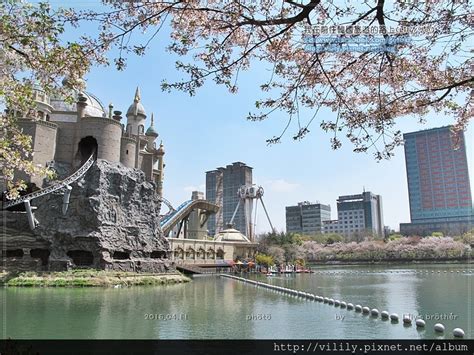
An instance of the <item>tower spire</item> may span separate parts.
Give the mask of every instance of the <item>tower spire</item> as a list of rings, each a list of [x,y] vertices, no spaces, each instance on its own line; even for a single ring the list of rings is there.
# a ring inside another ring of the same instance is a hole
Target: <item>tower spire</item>
[[[134,103],[135,101],[136,103],[140,102],[141,98],[141,96],[139,86],[137,86],[134,99]]]
[[[154,137],[153,141],[154,140],[158,137],[158,133],[156,131],[154,127],[154,113],[152,113],[151,116],[151,120],[150,127],[147,129],[146,134],[148,136]]]

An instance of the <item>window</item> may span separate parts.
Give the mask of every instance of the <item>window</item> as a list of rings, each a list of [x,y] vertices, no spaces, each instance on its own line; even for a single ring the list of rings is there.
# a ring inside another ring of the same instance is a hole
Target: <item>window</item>
[[[150,255],[151,258],[166,258],[166,253],[167,252],[159,250],[161,251],[153,251]]]
[[[128,252],[119,251],[115,251],[113,254],[113,259],[121,260],[125,260],[130,258]]]
[[[37,259],[41,259],[42,263],[43,266],[47,265],[50,252],[46,249],[31,249],[30,252],[30,256],[33,258]]]
[[[3,252],[3,255],[6,255],[7,258],[14,257],[22,258],[24,254],[23,250],[21,249],[15,249],[13,250],[7,250]]]
[[[67,254],[73,261],[76,266],[88,266],[92,265],[94,260],[92,252],[83,250],[71,250],[73,251],[68,251]]]
[[[216,256],[217,259],[222,260],[224,259],[224,254],[225,254],[223,250],[219,248],[217,251]]]

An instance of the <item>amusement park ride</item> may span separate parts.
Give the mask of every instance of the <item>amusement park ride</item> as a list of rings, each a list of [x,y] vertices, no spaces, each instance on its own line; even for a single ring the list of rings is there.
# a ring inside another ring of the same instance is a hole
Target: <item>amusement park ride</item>
[[[257,217],[257,213],[258,201],[260,201],[265,212],[268,221],[273,232],[275,231],[264,203],[263,200],[264,191],[263,187],[255,185],[243,185],[238,189],[237,193],[239,197],[239,200],[231,219],[228,225],[232,225],[235,217],[240,206],[242,205],[246,214],[245,218],[246,222],[246,230],[245,232],[248,238],[252,241],[254,240]],[[253,221],[252,218],[252,213],[254,203],[255,205],[255,211]]]

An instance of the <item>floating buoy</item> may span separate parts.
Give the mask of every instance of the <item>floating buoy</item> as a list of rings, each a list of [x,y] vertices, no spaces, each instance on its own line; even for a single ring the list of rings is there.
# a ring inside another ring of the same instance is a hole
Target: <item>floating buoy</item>
[[[375,308],[371,310],[371,315],[374,316],[378,316],[379,314],[379,313],[378,309]]]
[[[340,301],[338,300],[336,300],[335,299],[334,304],[336,307],[340,306]]]
[[[417,327],[425,327],[426,324],[424,320],[422,319],[416,319],[415,323]]]
[[[323,303],[328,303],[329,299],[330,298],[324,297],[323,301],[325,302]]]
[[[363,313],[366,314],[370,313],[370,308],[368,307],[363,307],[362,310]]]
[[[395,322],[398,322],[399,318],[398,314],[394,313],[393,312],[390,316],[390,319]]]
[[[389,313],[386,311],[382,311],[381,314],[381,318],[386,320],[387,319],[389,318]]]
[[[464,329],[459,328],[455,328],[453,331],[454,338],[455,337],[464,337],[465,335],[464,331],[462,330]]]
[[[357,312],[361,312],[362,310],[362,306],[358,305],[355,306],[355,311]]]
[[[443,333],[445,330],[445,329],[444,325],[440,323],[436,323],[434,326],[434,330],[437,332]]]
[[[342,301],[341,303],[340,301],[340,307],[342,308],[346,308],[347,306],[346,302]]]
[[[332,298],[328,300],[328,304],[332,305],[333,303],[334,305],[334,298],[333,300]]]
[[[347,307],[348,310],[352,310],[354,307],[355,306],[351,303],[349,303],[348,302]]]
[[[412,321],[411,317],[408,315],[403,315],[403,323],[407,325],[411,325]]]

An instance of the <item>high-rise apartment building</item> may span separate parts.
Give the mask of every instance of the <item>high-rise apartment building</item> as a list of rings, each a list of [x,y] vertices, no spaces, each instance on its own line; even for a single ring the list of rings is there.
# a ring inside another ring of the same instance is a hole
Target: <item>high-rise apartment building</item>
[[[383,237],[384,231],[382,201],[382,197],[365,190],[362,194],[341,196],[337,199],[338,220],[327,221],[323,223],[323,229],[324,233],[335,233],[350,237],[357,233],[370,233],[379,237]]]
[[[323,232],[323,222],[331,219],[331,206],[318,203],[311,203],[307,201],[304,201],[295,206],[286,206],[286,229],[287,233],[297,233],[305,235],[317,234]]]
[[[221,207],[218,213],[209,217],[208,224],[209,235],[213,236],[226,228],[226,224],[230,222],[235,209],[239,201],[238,190],[242,185],[252,185],[252,168],[241,162],[234,162],[233,164],[218,168],[214,170],[206,172],[206,200],[215,203]],[[245,219],[251,214],[245,211],[246,206],[240,206],[233,221],[233,227],[243,233],[246,233],[246,227],[249,222]]]
[[[459,234],[473,228],[473,208],[466,153],[465,141],[463,132],[457,136],[458,141],[454,143],[450,125],[448,126],[404,134],[405,146],[405,156],[409,195],[411,223],[400,223],[400,232],[407,235],[411,234],[424,235],[430,234],[435,231],[440,231],[449,234]]]

